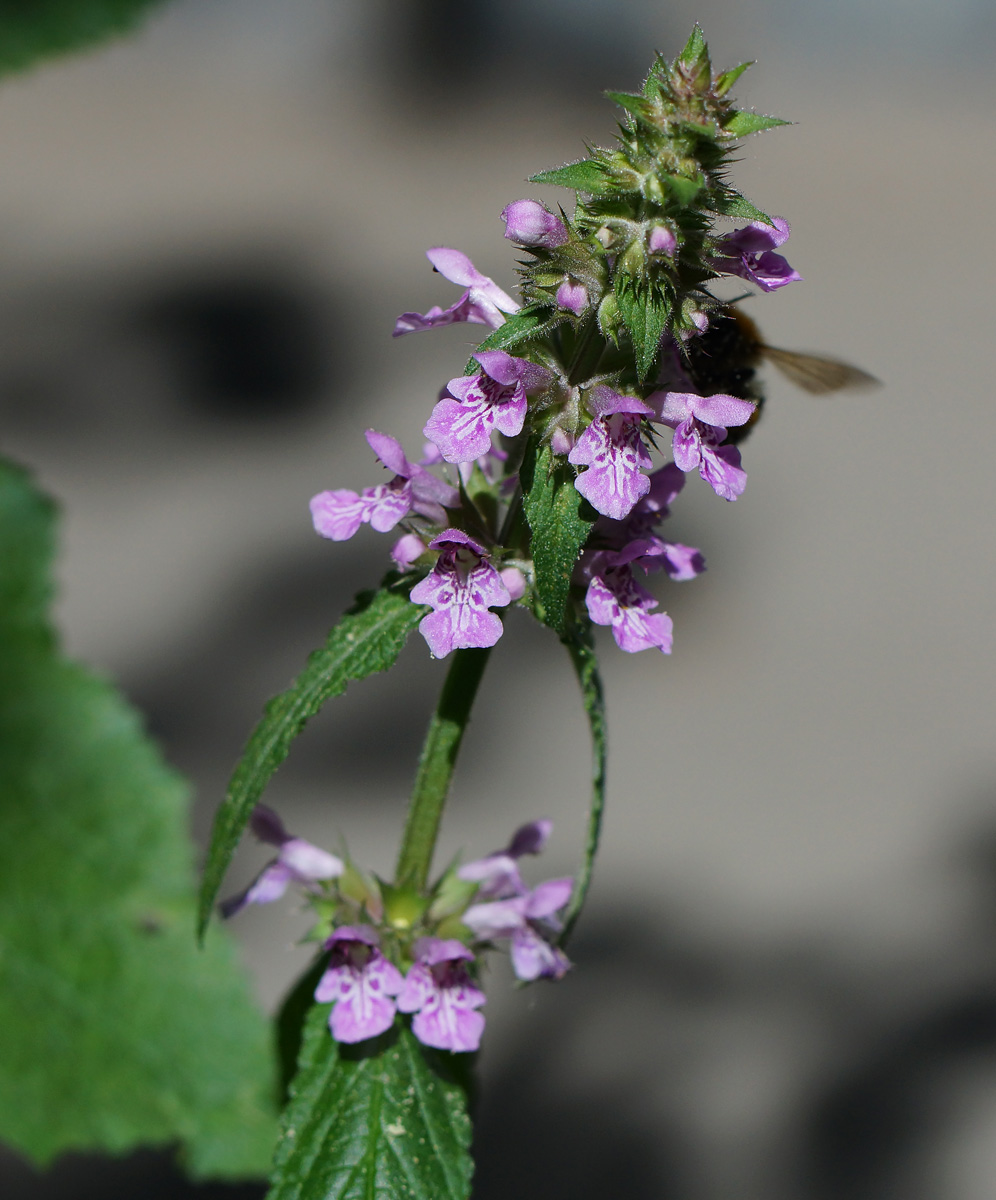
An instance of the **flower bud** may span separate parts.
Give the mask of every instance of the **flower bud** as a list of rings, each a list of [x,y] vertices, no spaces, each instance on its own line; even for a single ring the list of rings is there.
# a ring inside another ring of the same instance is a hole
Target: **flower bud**
[[[583,314],[589,303],[588,291],[582,283],[575,281],[568,277],[560,284],[556,294],[556,298],[558,306],[579,316]]]
[[[647,238],[647,248],[651,254],[662,254],[670,258],[674,256],[677,246],[677,239],[675,234],[667,225],[657,224],[651,228]]]
[[[506,224],[505,237],[524,246],[554,249],[569,241],[569,234],[564,222],[535,200],[521,199],[506,206],[500,215]]]

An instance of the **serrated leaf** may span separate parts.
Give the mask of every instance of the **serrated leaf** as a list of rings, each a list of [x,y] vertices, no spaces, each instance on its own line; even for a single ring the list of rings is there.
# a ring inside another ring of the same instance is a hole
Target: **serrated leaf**
[[[755,63],[753,59],[721,73],[715,81],[714,90],[717,96],[724,96],[743,74]]]
[[[753,221],[759,221],[774,227],[773,219],[767,214],[755,206],[742,195],[735,192],[728,192],[717,200],[711,205],[712,210],[726,216]]]
[[[563,640],[570,655],[579,682],[592,740],[592,793],[581,867],[575,879],[571,897],[565,913],[561,944],[566,941],[583,907],[590,885],[600,837],[606,790],[607,746],[607,731],[603,689],[596,656],[591,626],[582,629],[574,628]]]
[[[330,1005],[314,1005],[305,1022],[299,1068],[291,1087],[291,1099],[285,1111],[267,1200],[468,1200],[473,1167],[469,1152],[471,1133],[466,1091],[456,1075],[466,1055],[446,1056],[422,1046],[405,1025],[400,1024],[383,1036],[346,1047],[332,1039],[327,1024]]]
[[[539,173],[530,177],[529,182],[562,186],[595,195],[608,194],[614,190],[604,169],[596,160],[584,159],[564,166]]]
[[[538,307],[525,309],[508,317],[502,325],[495,329],[478,345],[477,350],[508,349],[545,332],[551,325],[549,308]],[[467,374],[480,370],[480,365],[472,357],[467,363]]]
[[[36,0],[14,3],[0,3],[0,75],[23,69],[37,60],[68,52],[125,32],[136,24],[159,0]]]
[[[633,343],[639,377],[642,381],[650,374],[658,355],[661,340],[669,315],[664,299],[653,289],[636,285],[630,278],[617,274],[615,280],[615,290],[620,312]]]
[[[534,440],[527,449],[521,470],[524,510],[531,531],[536,590],[542,609],[537,616],[560,634],[567,629],[567,606],[572,572],[597,515],[575,488],[573,469],[561,459],[556,461],[548,445],[540,448]]]
[[[110,685],[61,656],[48,616],[53,520],[51,505],[33,489],[24,471],[0,463],[0,846],[0,1139],[41,1164],[67,1149],[122,1153],[138,1145],[180,1142],[192,1172],[202,1175],[263,1175],[276,1136],[273,1057],[268,1026],[253,1005],[231,944],[219,931],[200,952],[191,937],[195,892],[187,786],[164,762],[141,728],[138,717]]]
[[[326,645],[310,654],[306,668],[286,691],[271,699],[248,742],[230,781],[227,795],[216,815],[202,882],[199,921],[201,934],[209,921],[221,882],[253,809],[273,773],[285,759],[296,736],[329,699],[343,693],[349,683],[386,670],[394,664],[408,637],[428,609],[411,603],[406,594],[383,586],[379,591],[363,593],[354,606],[330,632]]]
[[[787,125],[792,123],[781,119],[747,111],[737,111],[723,125],[723,131],[726,135],[739,138],[774,127]]]

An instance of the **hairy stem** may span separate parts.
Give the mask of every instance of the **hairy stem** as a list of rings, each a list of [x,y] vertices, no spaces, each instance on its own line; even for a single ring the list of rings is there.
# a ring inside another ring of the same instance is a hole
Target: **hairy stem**
[[[461,649],[456,651],[442,690],[437,708],[430,722],[419,763],[398,859],[395,882],[422,890],[427,882],[442,815],[458,753],[482,676],[490,654],[490,649]]]

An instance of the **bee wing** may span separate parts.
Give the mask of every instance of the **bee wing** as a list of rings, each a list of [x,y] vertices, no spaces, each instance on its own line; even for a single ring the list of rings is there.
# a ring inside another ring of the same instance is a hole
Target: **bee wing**
[[[764,358],[771,362],[791,381],[811,394],[822,395],[845,389],[856,389],[880,386],[880,381],[868,373],[850,364],[838,360],[778,349],[765,345],[763,351]]]

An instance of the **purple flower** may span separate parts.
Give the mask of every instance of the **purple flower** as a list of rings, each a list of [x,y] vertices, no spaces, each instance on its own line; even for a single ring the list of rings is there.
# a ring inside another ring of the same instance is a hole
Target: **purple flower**
[[[415,1014],[411,1030],[423,1044],[452,1052],[470,1052],[478,1049],[485,1023],[485,1017],[475,1010],[484,1005],[486,997],[471,981],[466,964],[474,959],[473,953],[459,941],[427,937],[415,942],[415,962],[408,972],[397,1001],[399,1011]]]
[[[753,222],[721,239],[718,244],[719,254],[714,260],[714,265],[721,271],[738,276],[754,283],[764,291],[770,292],[802,278],[782,256],[772,252],[788,240],[791,226],[783,219],[775,216],[773,227],[763,222]]]
[[[504,323],[506,314],[517,312],[520,306],[490,278],[478,272],[468,257],[459,250],[437,246],[425,252],[434,268],[448,280],[467,289],[457,302],[445,310],[435,306],[424,314],[409,312],[398,317],[393,334],[397,336],[459,322],[481,323],[496,328]]]
[[[446,529],[430,543],[430,548],[442,551],[431,573],[411,589],[410,598],[414,603],[431,605],[434,611],[421,620],[419,629],[435,657],[443,658],[454,648],[489,647],[496,643],[502,632],[502,620],[488,609],[511,604],[511,596],[498,571],[489,563],[485,548],[459,529]]]
[[[387,532],[413,510],[439,525],[446,524],[445,507],[457,505],[460,493],[421,466],[408,461],[399,442],[391,436],[367,429],[366,440],[384,466],[396,473],[388,483],[368,488],[359,493],[344,488],[322,492],[312,498],[310,505],[315,530],[322,536],[337,541],[351,539],[362,523],[367,522],[378,532]]]
[[[566,878],[544,882],[526,894],[474,905],[467,909],[461,920],[481,939],[510,938],[513,970],[519,979],[531,981],[541,977],[561,979],[571,965],[564,952],[551,943],[550,937],[559,931],[560,924],[555,915],[568,901],[572,888],[572,879]]]
[[[638,583],[633,576],[633,564],[644,556],[647,546],[640,542],[635,542],[622,551],[603,551],[595,555],[588,569],[590,581],[586,595],[586,606],[591,619],[595,624],[611,626],[616,644],[625,652],[632,653],[656,647],[666,654],[671,652],[673,627],[671,618],[664,613],[652,613],[658,604],[656,598]]]
[[[561,308],[571,312],[578,316],[582,315],[588,307],[589,301],[588,291],[582,283],[567,277],[559,286],[556,295],[557,304]]]
[[[481,351],[474,355],[484,369],[479,373],[450,380],[448,390],[450,394],[440,399],[423,431],[439,449],[444,459],[452,463],[472,462],[491,451],[491,438],[494,428],[511,437],[521,432],[527,411],[527,392],[549,384],[553,374],[543,367],[500,350]]]
[[[517,860],[526,854],[537,855],[543,851],[552,830],[552,822],[547,819],[541,819],[522,826],[516,830],[508,846],[483,858],[466,863],[458,869],[457,874],[461,880],[479,883],[478,898],[483,900],[526,894],[528,890],[523,883],[518,869]]]
[[[332,1034],[338,1042],[355,1043],[383,1033],[392,1025],[396,1009],[394,998],[401,990],[404,982],[399,970],[380,953],[378,933],[369,926],[337,928],[325,944],[331,952],[330,964],[318,983],[314,996],[318,1003],[335,1003],[328,1020]]]
[[[686,581],[705,571],[705,561],[699,549],[661,538],[656,531],[657,527],[669,514],[671,504],[684,486],[686,476],[675,463],[669,463],[649,475],[650,489],[637,503],[625,521],[615,521],[602,517],[597,524],[595,531],[596,544],[619,552],[638,544],[638,556],[644,569],[651,569],[658,564],[674,581]]]
[[[642,496],[647,494],[651,484],[641,470],[653,464],[640,436],[641,419],[654,411],[636,397],[621,395],[603,384],[594,389],[589,398],[589,406],[595,417],[568,455],[568,462],[577,465],[587,465],[589,469],[575,479],[575,488],[599,512],[618,521],[627,516]]]
[[[685,393],[658,391],[648,397],[648,403],[654,406],[657,412],[656,419],[674,429],[672,446],[675,464],[683,471],[691,471],[697,467],[700,474],[722,498],[732,501],[743,493],[747,474],[740,468],[740,455],[735,446],[721,445],[727,434],[727,427],[744,425],[754,413],[755,406],[752,402],[724,394],[717,394],[706,397]]]
[[[406,570],[419,558],[427,552],[427,548],[418,534],[410,533],[401,537],[391,549],[390,556],[397,566],[402,572]]]
[[[268,864],[244,892],[223,902],[220,907],[223,916],[229,918],[248,905],[273,902],[283,896],[291,882],[296,882],[306,886],[340,876],[346,868],[340,859],[305,840],[288,835],[279,816],[266,806],[257,805],[250,819],[251,829],[259,840],[278,847],[277,857]]]
[[[569,239],[568,229],[562,220],[537,201],[530,199],[523,199],[511,203],[502,211],[501,216],[506,225],[505,237],[524,246],[553,249],[565,244]]]

